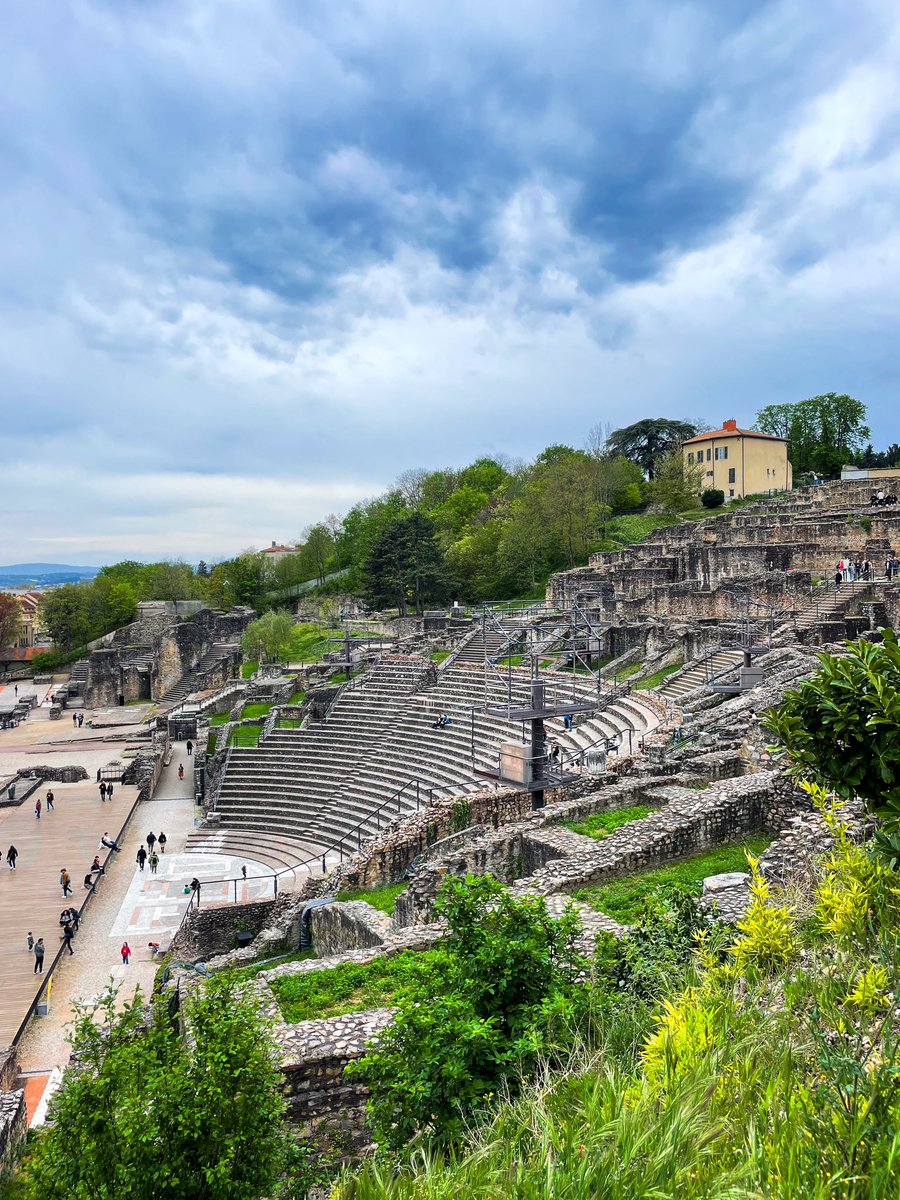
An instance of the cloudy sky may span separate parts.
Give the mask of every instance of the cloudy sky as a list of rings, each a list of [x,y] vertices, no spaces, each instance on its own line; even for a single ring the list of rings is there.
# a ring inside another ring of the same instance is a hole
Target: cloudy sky
[[[3,416],[1,561],[109,562],[125,556],[213,558],[299,535],[306,524],[378,491],[407,467],[461,464],[484,452],[530,457],[552,440],[581,445],[590,426],[661,415],[751,422],[758,407],[831,390],[850,392],[868,404],[876,444],[900,441],[900,9],[895,0],[583,0],[33,0],[6,6],[0,52],[0,382]]]

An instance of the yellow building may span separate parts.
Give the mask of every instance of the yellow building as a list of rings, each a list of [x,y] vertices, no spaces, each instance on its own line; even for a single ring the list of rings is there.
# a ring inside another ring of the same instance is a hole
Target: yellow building
[[[701,491],[710,488],[720,488],[727,499],[738,499],[748,495],[786,491],[792,489],[792,469],[789,461],[787,440],[759,432],[739,429],[735,420],[726,420],[722,429],[702,433],[682,443],[686,466],[702,466]]]

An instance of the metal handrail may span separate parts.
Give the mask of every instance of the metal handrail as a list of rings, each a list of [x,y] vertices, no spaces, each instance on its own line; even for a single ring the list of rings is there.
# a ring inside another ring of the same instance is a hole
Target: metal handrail
[[[45,991],[50,985],[54,973],[62,960],[66,947],[62,942],[49,967],[43,975],[40,985],[32,1001],[11,1042],[12,1048],[16,1047],[24,1034],[30,1021],[35,1014]],[[79,924],[95,893],[97,885],[104,876],[113,854],[118,852],[110,849],[104,859],[102,865],[103,869],[97,881],[84,899],[78,911]],[[135,812],[141,801],[141,794],[139,790],[118,833],[114,839],[117,845],[120,843]]]

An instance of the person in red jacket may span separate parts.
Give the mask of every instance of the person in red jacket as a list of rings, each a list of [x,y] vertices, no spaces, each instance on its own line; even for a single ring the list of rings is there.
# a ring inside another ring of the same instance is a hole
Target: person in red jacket
[[[131,949],[127,941],[124,941],[121,948],[121,953],[123,964],[128,965],[131,953]]]

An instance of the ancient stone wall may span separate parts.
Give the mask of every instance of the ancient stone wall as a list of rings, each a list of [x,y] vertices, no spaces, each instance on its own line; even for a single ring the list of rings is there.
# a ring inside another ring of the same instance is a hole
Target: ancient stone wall
[[[17,1162],[27,1134],[27,1118],[24,1088],[13,1091],[0,1092],[0,1184],[4,1181]]]
[[[297,909],[297,897],[291,893],[284,893],[275,898],[238,904],[204,905],[201,892],[201,905],[190,910],[172,943],[172,947],[177,956],[189,962],[205,961],[232,951],[236,945],[236,936],[239,931],[248,931],[256,937],[267,927],[274,926],[283,918],[288,917],[285,939],[291,941],[291,948],[295,948],[299,941],[299,913]],[[296,922],[296,938],[291,938],[291,922]]]
[[[345,901],[309,909],[308,916],[313,949],[317,957],[324,958],[354,950],[382,945],[393,929],[393,921],[391,917],[362,901]]]

